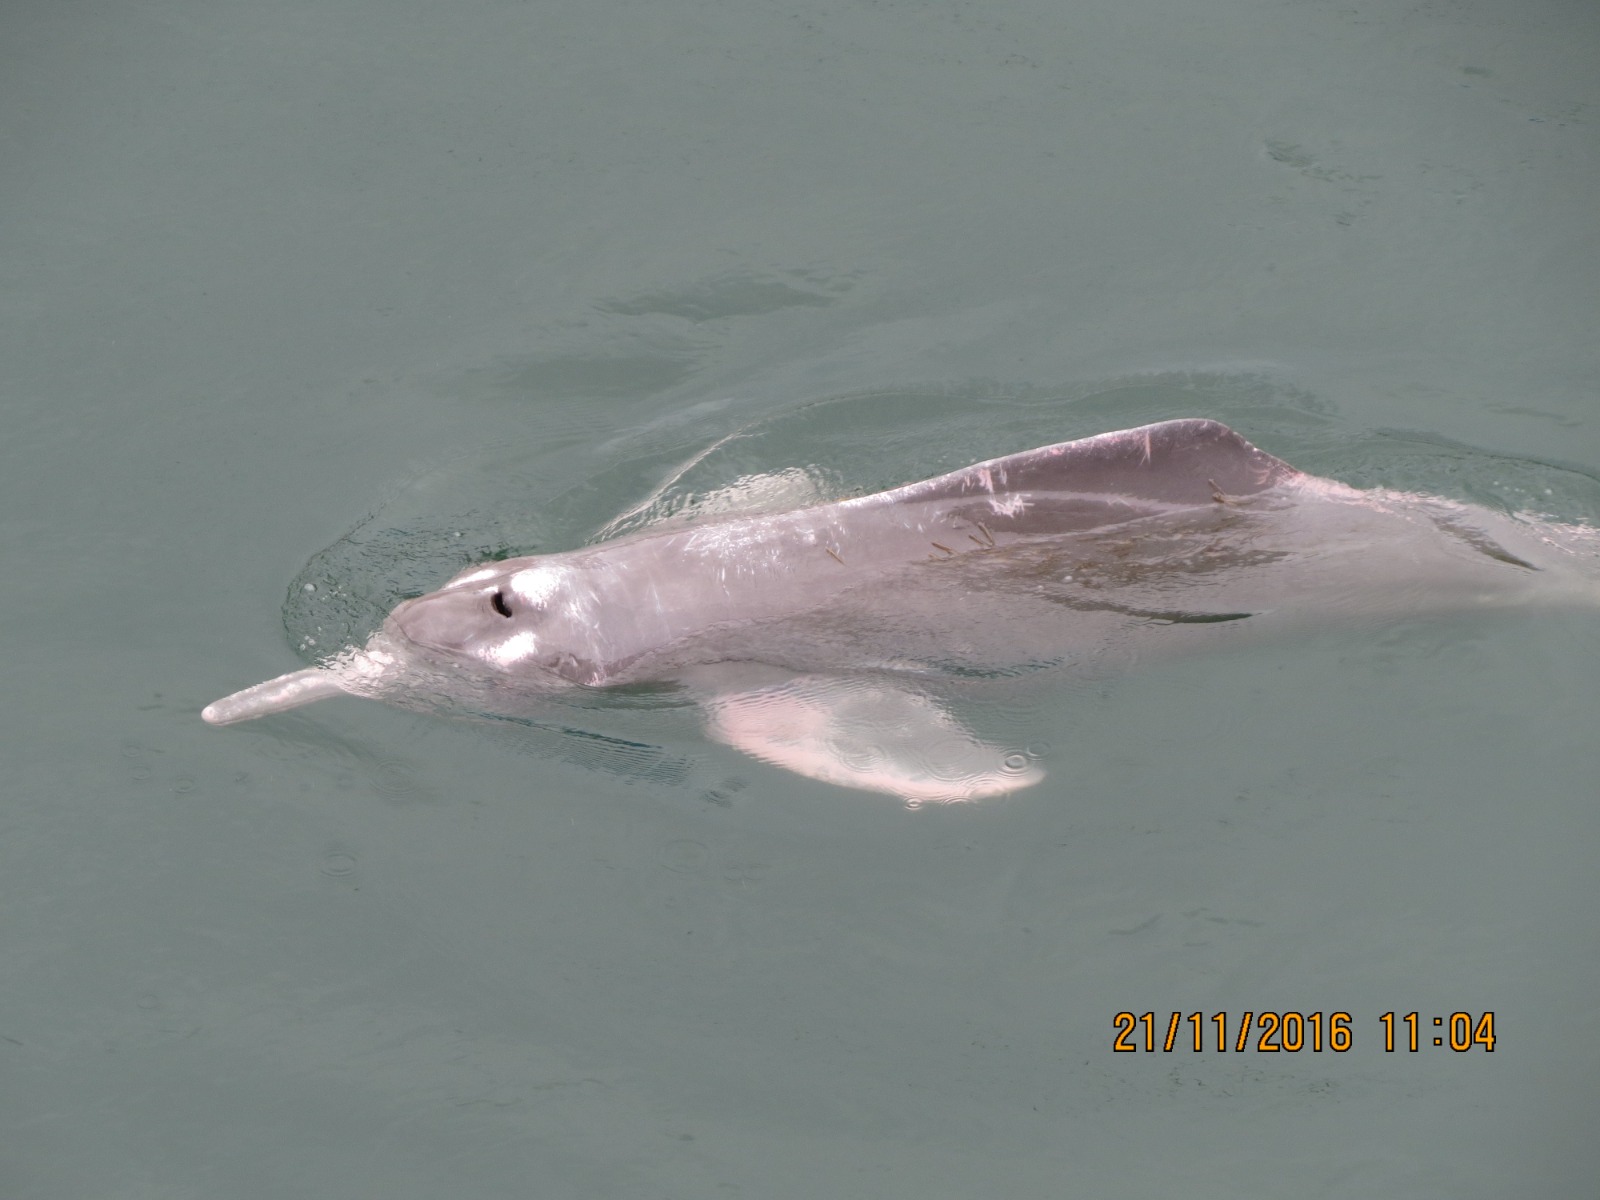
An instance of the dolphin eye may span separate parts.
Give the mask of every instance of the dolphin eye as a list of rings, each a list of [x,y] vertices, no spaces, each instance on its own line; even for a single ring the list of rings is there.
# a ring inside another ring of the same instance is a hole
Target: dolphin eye
[[[495,611],[504,617],[511,618],[513,614],[506,600],[505,591],[496,589],[491,598],[491,604]]]

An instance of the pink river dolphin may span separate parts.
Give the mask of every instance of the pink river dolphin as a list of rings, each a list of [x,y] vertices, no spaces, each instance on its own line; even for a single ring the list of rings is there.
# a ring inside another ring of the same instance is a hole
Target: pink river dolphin
[[[763,761],[821,781],[924,801],[968,800],[1013,791],[1044,777],[1029,757],[974,734],[941,695],[963,680],[1006,678],[1049,667],[1103,669],[1162,652],[1318,627],[1332,620],[1399,618],[1422,612],[1530,605],[1600,606],[1600,537],[1595,530],[1418,494],[1358,489],[1296,470],[1216,421],[1185,418],[1029,450],[879,493],[770,515],[725,516],[633,534],[568,552],[509,559],[469,568],[432,593],[399,603],[367,644],[228,696],[203,709],[206,722],[228,725],[343,694],[486,715],[527,716],[558,694],[644,685],[680,687],[701,706],[710,735]]]

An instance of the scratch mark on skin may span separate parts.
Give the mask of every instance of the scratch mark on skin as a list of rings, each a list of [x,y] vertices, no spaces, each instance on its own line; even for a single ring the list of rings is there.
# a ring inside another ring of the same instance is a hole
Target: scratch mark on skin
[[[1144,465],[1149,465],[1152,459],[1153,452],[1152,447],[1152,439],[1150,433],[1146,431],[1143,437],[1143,461]]]
[[[986,543],[974,535],[968,534],[969,540],[971,540],[978,546],[983,549],[990,548],[991,543]]]
[[[977,521],[976,526],[981,531],[991,547],[997,544],[993,535],[986,525],[981,521]]]
[[[948,555],[953,555],[955,552],[950,548],[936,541],[931,543],[934,547]]]
[[[1208,479],[1207,481],[1211,488],[1212,498],[1217,504],[1231,504],[1236,502],[1223,493],[1214,480]]]
[[[844,565],[844,560],[831,548],[825,547],[826,552],[836,561],[841,565]]]

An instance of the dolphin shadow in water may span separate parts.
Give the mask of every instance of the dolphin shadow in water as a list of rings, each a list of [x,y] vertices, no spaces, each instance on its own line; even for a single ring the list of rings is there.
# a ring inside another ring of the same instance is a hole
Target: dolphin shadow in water
[[[500,561],[466,570],[437,591],[400,603],[366,645],[218,700],[201,713],[210,724],[228,725],[345,693],[416,707],[527,719],[557,696],[648,684],[682,687],[702,708],[710,735],[759,759],[822,781],[925,801],[969,800],[1019,789],[1044,777],[1038,766],[976,736],[935,697],[939,681],[1002,678],[1054,666],[1101,670],[1159,651],[1194,649],[1245,634],[1285,633],[1345,620],[1504,605],[1600,605],[1600,535],[1590,528],[1512,516],[1431,496],[1355,488],[1300,472],[1215,421],[1186,418],[1030,450],[880,493],[771,515],[718,518],[683,528],[642,532],[574,551]]]

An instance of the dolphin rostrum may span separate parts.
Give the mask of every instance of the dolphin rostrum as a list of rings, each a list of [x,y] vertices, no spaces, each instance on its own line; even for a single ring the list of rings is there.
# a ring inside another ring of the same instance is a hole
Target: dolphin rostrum
[[[702,704],[710,735],[767,762],[831,783],[894,794],[913,801],[969,799],[1008,792],[1043,778],[1035,763],[975,735],[932,695],[932,683],[1011,676],[1064,663],[1088,668],[1255,631],[1313,628],[1333,616],[1399,617],[1419,611],[1523,604],[1600,605],[1600,536],[1590,527],[1552,523],[1429,496],[1355,488],[1300,472],[1214,420],[1175,420],[1017,453],[877,494],[775,514],[711,518],[694,525],[641,532],[573,551],[487,563],[463,572],[437,591],[400,603],[366,645],[215,701],[201,713],[209,724],[228,725],[344,693],[508,717],[536,711],[555,694],[646,684],[680,686]]]

